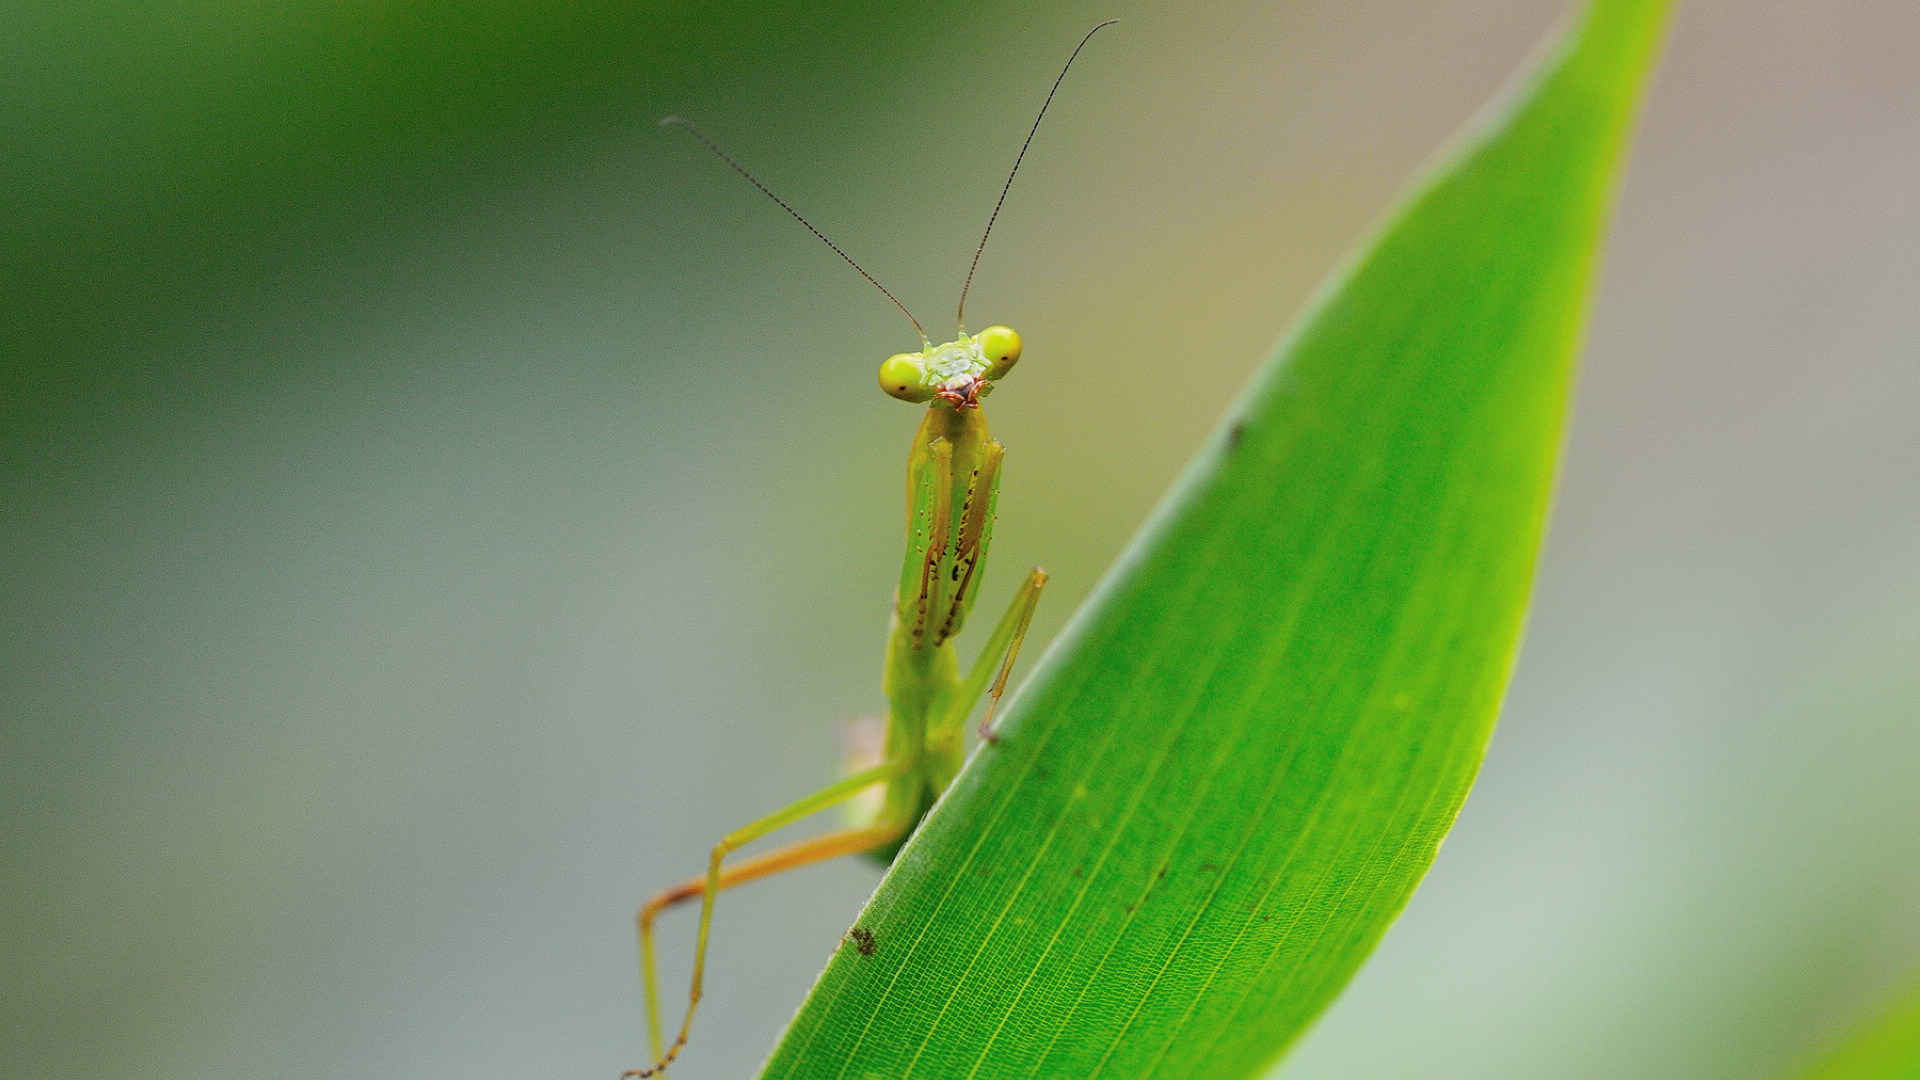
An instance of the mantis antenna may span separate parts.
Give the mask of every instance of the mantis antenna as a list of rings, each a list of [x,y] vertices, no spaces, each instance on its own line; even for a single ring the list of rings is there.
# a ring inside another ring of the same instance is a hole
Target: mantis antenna
[[[667,116],[659,122],[661,127],[682,126],[715,155],[798,221],[818,239],[829,247],[896,306],[916,328],[924,342],[929,340],[921,324],[897,297],[862,267],[844,250],[719,146],[692,121],[678,116]]]
[[[960,294],[955,318],[960,331],[964,335],[964,310],[966,298],[986,244],[1015,176],[1052,101],[1074,60],[1095,34],[1106,27],[1117,23],[1120,19],[1109,19],[1094,26],[1085,34],[1062,67],[1051,87],[1004,183],[979,242]]]

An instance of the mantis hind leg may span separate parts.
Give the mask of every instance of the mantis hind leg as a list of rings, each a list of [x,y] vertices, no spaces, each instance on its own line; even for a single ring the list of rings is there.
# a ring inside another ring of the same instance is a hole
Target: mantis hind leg
[[[662,891],[640,909],[637,919],[651,1052],[656,1060],[647,1067],[623,1071],[622,1079],[650,1077],[663,1073],[686,1045],[695,1011],[702,995],[704,968],[715,896],[727,888],[776,873],[826,859],[880,847],[897,839],[910,825],[904,822],[837,831],[764,854],[723,871],[723,861],[732,851],[811,814],[846,801],[872,785],[892,780],[908,772],[911,762],[893,761],[848,777],[725,836],[711,851],[707,872]],[[653,920],[662,910],[698,896],[702,898],[687,1011],[672,1045],[662,1049],[653,929]]]

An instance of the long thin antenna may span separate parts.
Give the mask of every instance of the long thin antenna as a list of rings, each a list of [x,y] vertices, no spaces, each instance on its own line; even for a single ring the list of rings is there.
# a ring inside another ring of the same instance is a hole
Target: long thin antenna
[[[964,309],[966,298],[989,236],[1024,157],[1052,101],[1074,60],[1092,37],[1101,30],[1120,21],[1116,18],[1104,21],[1094,26],[1086,33],[1070,55],[1054,81],[1008,175],[981,237],[964,283],[957,308],[957,322],[964,333]]]
[[[913,324],[924,342],[929,340],[922,325],[898,298],[862,267],[844,250],[721,148],[692,121],[678,116],[667,116],[659,122],[661,127],[680,126],[684,128],[730,167],[787,212],[843,259],[864,278],[890,300]]]

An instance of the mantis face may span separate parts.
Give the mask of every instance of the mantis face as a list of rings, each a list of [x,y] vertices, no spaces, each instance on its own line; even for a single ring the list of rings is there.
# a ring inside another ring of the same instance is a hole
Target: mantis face
[[[881,363],[877,379],[886,394],[910,402],[940,402],[955,410],[977,408],[980,399],[992,390],[992,384],[1011,370],[1020,357],[1021,345],[1019,335],[1007,326],[994,325],[973,336],[962,334],[957,340],[916,353],[895,354]]]

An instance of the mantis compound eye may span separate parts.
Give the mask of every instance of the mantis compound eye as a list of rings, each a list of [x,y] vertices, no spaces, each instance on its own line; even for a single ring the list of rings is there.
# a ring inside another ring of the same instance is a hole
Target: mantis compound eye
[[[925,361],[920,353],[901,353],[889,357],[879,366],[878,381],[881,389],[890,396],[909,402],[923,403],[932,399],[936,391],[926,383]]]
[[[1011,328],[1001,325],[996,325],[985,328],[977,335],[976,340],[989,364],[985,377],[991,380],[997,380],[1009,372],[1018,361],[1021,351],[1021,341],[1019,335]]]

